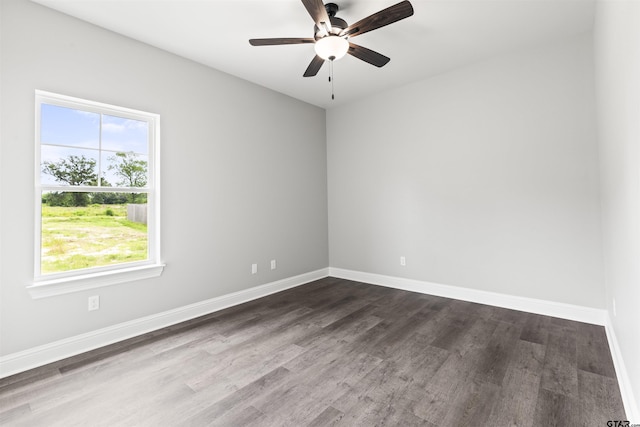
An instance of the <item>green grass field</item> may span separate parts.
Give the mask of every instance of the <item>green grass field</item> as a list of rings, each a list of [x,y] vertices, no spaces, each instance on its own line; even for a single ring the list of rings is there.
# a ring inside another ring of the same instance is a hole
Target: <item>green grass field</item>
[[[147,225],[127,220],[126,205],[94,205],[86,207],[52,207],[42,204],[42,239],[41,272],[47,274],[79,269],[110,265],[147,259]]]

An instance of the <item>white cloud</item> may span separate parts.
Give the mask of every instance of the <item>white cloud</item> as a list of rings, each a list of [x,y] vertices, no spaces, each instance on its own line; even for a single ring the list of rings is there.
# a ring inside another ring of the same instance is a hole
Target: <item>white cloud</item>
[[[145,130],[147,127],[147,123],[142,121],[128,119],[116,118],[111,118],[108,116],[103,116],[103,121],[102,128],[103,132],[117,133],[121,133],[130,130],[136,131],[139,130]]]
[[[121,124],[111,123],[104,123],[103,122],[102,127],[103,132],[116,133],[120,133],[125,132],[126,128],[125,126]]]

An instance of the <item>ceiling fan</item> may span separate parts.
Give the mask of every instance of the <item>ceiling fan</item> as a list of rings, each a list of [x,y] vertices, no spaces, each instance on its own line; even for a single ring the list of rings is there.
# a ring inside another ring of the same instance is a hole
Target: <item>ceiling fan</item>
[[[406,0],[375,13],[353,24],[349,25],[342,19],[335,16],[339,7],[334,3],[323,4],[321,0],[302,0],[303,4],[315,23],[313,38],[272,38],[250,39],[249,43],[254,46],[298,44],[314,44],[316,54],[304,73],[303,77],[311,77],[316,75],[326,60],[333,61],[342,57],[347,53],[359,59],[381,68],[389,62],[390,58],[379,53],[348,41],[348,39],[385,26],[411,16],[414,12],[411,3]]]

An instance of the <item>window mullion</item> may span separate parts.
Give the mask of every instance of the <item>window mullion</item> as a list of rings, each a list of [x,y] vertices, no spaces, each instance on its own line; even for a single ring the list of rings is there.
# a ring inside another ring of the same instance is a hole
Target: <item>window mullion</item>
[[[44,185],[43,186],[39,186],[40,192],[45,191],[68,192],[73,192],[96,193],[100,192],[119,193],[149,193],[153,190],[149,187],[108,187],[86,186],[66,186]]]
[[[103,119],[103,115],[101,112],[100,117],[99,129],[98,140],[98,170],[97,183],[98,187],[102,187],[102,129]]]

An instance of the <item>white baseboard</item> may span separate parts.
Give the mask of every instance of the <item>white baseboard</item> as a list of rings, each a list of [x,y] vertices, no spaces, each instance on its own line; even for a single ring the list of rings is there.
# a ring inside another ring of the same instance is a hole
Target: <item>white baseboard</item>
[[[614,365],[621,394],[626,414],[626,418],[633,423],[640,423],[640,411],[638,405],[638,401],[634,398],[634,394],[631,386],[625,364],[620,349],[610,316],[607,316],[607,321],[605,325],[606,334]]]
[[[334,277],[421,293],[478,303],[549,316],[604,326],[607,320],[607,310],[598,309],[556,302],[516,296],[485,291],[416,280],[336,268],[329,268],[329,275]]]
[[[0,378],[2,378],[117,342],[208,314],[329,276],[371,284],[506,308],[605,326],[607,337],[611,351],[628,420],[640,422],[640,416],[617,340],[607,312],[603,310],[567,304],[521,297],[428,282],[336,268],[326,268],[207,300],[142,318],[112,326],[8,355],[0,357]]]
[[[328,268],[326,268],[225,295],[112,326],[0,357],[0,378],[2,378],[101,347],[205,315],[230,307],[323,278],[328,276]]]

